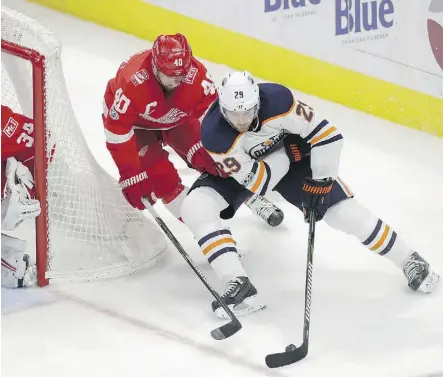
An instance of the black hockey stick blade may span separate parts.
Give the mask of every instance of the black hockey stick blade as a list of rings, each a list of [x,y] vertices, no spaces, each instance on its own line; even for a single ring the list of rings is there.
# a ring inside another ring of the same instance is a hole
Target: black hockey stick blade
[[[266,365],[270,368],[275,368],[284,366],[292,364],[297,362],[301,360],[307,356],[308,352],[308,348],[303,344],[298,348],[291,345],[287,347],[285,352],[271,354],[267,355],[265,359]]]
[[[239,331],[242,327],[241,323],[238,321],[234,320],[218,328],[211,331],[211,336],[216,340],[222,340],[232,336],[233,335]]]

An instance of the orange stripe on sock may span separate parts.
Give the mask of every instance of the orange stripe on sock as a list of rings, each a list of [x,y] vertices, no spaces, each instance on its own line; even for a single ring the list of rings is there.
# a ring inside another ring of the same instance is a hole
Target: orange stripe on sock
[[[383,244],[386,239],[389,232],[390,228],[387,224],[380,239],[374,246],[370,248],[371,251],[375,251],[376,250]]]
[[[203,254],[205,255],[209,253],[211,250],[220,245],[226,243],[231,243],[235,245],[235,241],[231,238],[224,238],[214,242],[209,245],[203,250]]]

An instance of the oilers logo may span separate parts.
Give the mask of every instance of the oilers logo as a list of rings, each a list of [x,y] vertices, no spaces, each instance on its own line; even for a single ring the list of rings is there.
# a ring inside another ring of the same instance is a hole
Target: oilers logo
[[[256,145],[249,150],[248,154],[252,157],[256,159],[260,158],[267,154],[276,147],[279,143],[284,137],[284,131],[282,130],[277,134]]]

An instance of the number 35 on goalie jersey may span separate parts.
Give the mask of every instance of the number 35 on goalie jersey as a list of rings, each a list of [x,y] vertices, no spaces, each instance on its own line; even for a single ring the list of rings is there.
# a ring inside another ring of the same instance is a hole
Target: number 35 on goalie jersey
[[[24,162],[34,157],[34,127],[33,120],[21,114],[14,113],[12,109],[1,104],[1,125],[2,129],[1,148],[1,157],[2,161],[10,157],[14,157],[18,160]]]
[[[283,140],[288,134],[295,134],[300,136],[301,150],[309,151],[311,159],[312,178],[317,179],[329,177],[336,178],[337,176],[343,138],[335,126],[325,119],[318,116],[313,108],[294,98],[292,92],[286,87],[271,83],[259,84],[260,106],[258,117],[258,126],[255,131],[249,131],[241,133],[232,128],[221,114],[218,101],[212,105],[202,122],[201,138],[203,145],[211,155],[219,167],[245,187],[255,193],[264,194],[275,186],[287,172],[289,165],[289,159],[284,151]]]

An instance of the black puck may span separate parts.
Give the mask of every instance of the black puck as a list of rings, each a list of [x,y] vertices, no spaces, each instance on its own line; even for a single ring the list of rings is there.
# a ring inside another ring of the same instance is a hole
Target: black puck
[[[295,350],[296,348],[296,346],[292,344],[291,344],[287,346],[285,350],[286,352],[290,352]]]

